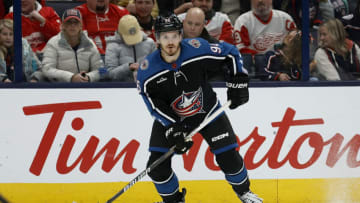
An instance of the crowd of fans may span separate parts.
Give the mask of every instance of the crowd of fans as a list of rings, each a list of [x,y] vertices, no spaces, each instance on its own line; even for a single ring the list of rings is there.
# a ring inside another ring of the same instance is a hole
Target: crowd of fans
[[[23,53],[23,79],[29,82],[81,82],[116,81],[133,82],[139,65],[143,59],[157,48],[156,39],[153,26],[156,15],[168,15],[174,12],[183,23],[183,38],[201,37],[212,43],[223,42],[234,44],[242,54],[244,66],[248,70],[252,80],[286,81],[293,80],[302,80],[302,31],[302,18],[301,0],[157,0],[70,0],[79,2],[78,6],[59,13],[59,9],[46,5],[52,0],[21,0],[22,37]],[[309,57],[310,80],[356,80],[360,78],[360,0],[309,0],[310,34],[309,38],[310,46]],[[14,64],[13,13],[12,0],[0,0],[0,82],[14,82]],[[63,5],[70,1],[64,0]]]

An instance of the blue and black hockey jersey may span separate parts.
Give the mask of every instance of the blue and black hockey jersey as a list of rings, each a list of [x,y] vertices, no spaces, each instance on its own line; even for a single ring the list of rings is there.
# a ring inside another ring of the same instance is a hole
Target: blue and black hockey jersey
[[[198,125],[219,106],[219,101],[209,82],[209,76],[214,75],[220,75],[225,78],[230,78],[240,73],[247,73],[246,69],[243,68],[241,56],[235,46],[226,43],[210,44],[207,41],[200,38],[195,38],[191,39],[184,39],[181,43],[181,52],[177,60],[172,63],[168,63],[163,60],[160,54],[160,49],[147,56],[139,68],[137,78],[137,83],[138,89],[148,109],[153,117],[165,126],[177,122],[182,122],[195,127]]]

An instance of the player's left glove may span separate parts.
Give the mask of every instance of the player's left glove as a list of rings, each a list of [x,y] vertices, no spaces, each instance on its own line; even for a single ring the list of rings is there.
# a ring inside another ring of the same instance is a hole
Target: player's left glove
[[[175,153],[179,154],[183,154],[185,153],[192,147],[193,143],[193,142],[191,138],[185,139],[188,134],[188,130],[189,131],[184,125],[178,123],[174,123],[169,126],[165,132],[165,135],[170,145],[173,146],[175,145]]]
[[[228,87],[227,94],[228,100],[231,100],[231,104],[229,108],[234,109],[241,105],[246,103],[249,99],[249,95],[248,88],[249,79],[247,75],[242,73],[232,77],[226,82],[226,86]]]

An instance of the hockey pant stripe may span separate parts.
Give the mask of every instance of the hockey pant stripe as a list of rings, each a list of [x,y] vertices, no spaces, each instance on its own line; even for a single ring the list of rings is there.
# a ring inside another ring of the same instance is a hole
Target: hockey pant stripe
[[[216,155],[230,150],[235,148],[239,146],[238,145],[237,143],[233,143],[235,144],[228,145],[219,149],[213,150],[212,149],[212,153]]]
[[[161,182],[153,181],[158,192],[161,196],[167,196],[175,194],[179,189],[179,184],[178,179],[175,173],[173,171],[172,173],[168,179],[164,181]]]
[[[240,168],[239,172],[232,174],[225,174],[225,177],[228,182],[232,185],[240,185],[242,184],[247,180],[248,176],[247,171],[244,164],[243,163],[241,170]]]
[[[151,152],[158,152],[165,153],[169,151],[169,148],[161,147],[150,147],[149,150]]]

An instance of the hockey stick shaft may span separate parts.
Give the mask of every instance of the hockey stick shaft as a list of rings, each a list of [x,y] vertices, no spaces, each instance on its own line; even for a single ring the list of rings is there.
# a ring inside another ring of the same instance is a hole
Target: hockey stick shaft
[[[189,139],[193,137],[195,134],[201,130],[207,125],[211,122],[218,116],[222,113],[223,113],[225,109],[229,107],[231,105],[231,101],[229,100],[221,107],[212,114],[202,122],[199,126],[189,133],[185,139]]]
[[[111,203],[121,195],[129,189],[136,183],[149,173],[160,164],[163,162],[172,155],[175,151],[175,146],[172,146],[169,151],[164,154],[159,158],[155,161],[148,167],[144,170],[137,176],[133,179],[124,187],[117,193],[111,198],[107,201],[107,203]],[[230,99],[221,107],[212,114],[201,123],[198,127],[191,131],[187,137],[184,139],[189,139],[202,129],[222,113],[223,113],[225,109],[229,107],[231,103]]]

